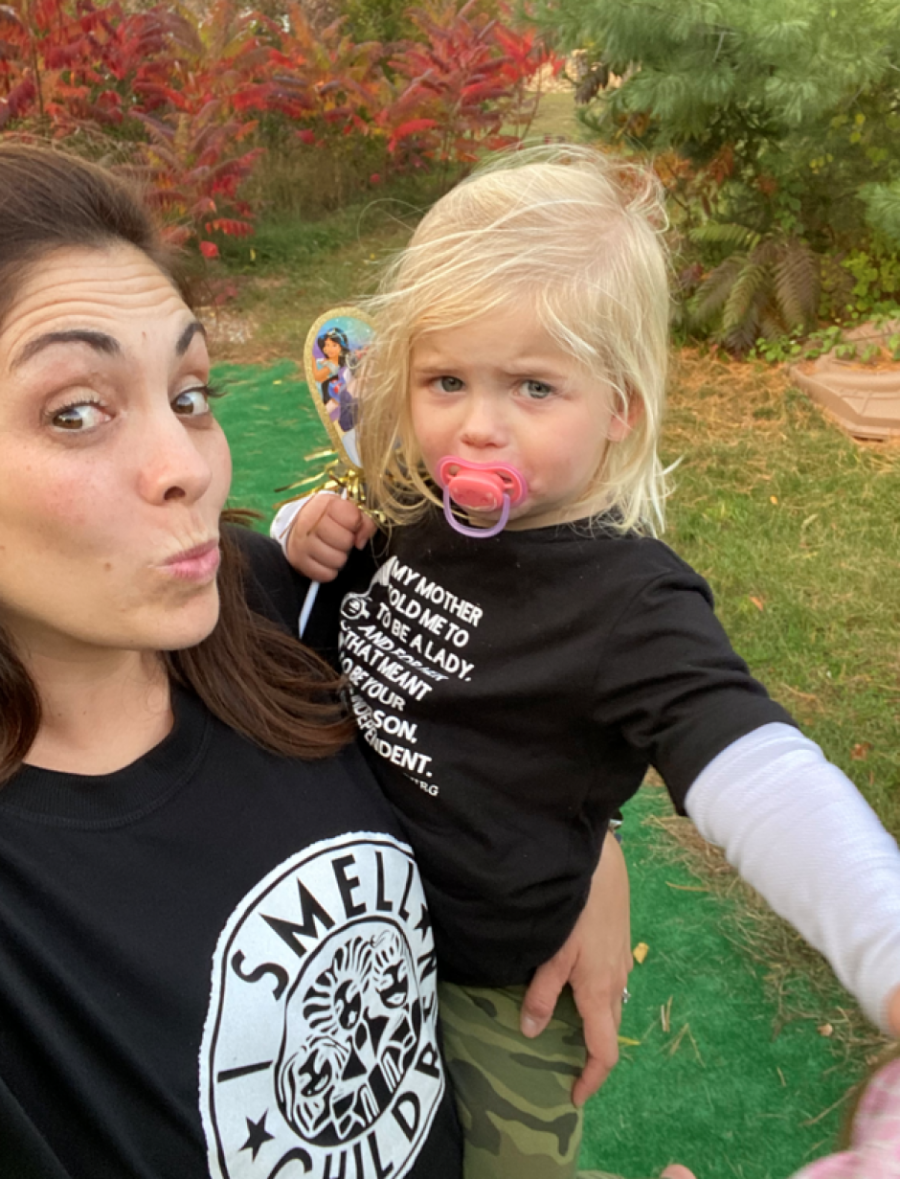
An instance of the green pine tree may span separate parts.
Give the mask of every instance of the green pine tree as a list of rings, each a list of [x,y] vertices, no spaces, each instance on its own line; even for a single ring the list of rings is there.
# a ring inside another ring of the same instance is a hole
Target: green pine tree
[[[809,275],[809,258],[866,248],[874,238],[900,252],[900,3],[883,0],[611,0],[539,0],[536,18],[563,51],[584,46],[623,83],[603,90],[584,112],[586,123],[608,141],[662,158],[661,172],[683,207],[682,228],[696,247],[716,289],[701,291],[699,303],[731,319],[726,334],[741,326],[734,318],[741,307],[759,330],[812,326],[819,277]],[[730,239],[696,232],[709,222],[737,229]],[[728,274],[739,289],[720,298]],[[756,245],[749,249],[740,234],[755,235]]]

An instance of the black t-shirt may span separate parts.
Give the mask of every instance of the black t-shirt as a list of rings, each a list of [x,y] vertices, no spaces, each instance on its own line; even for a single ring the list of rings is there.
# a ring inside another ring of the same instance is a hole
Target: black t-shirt
[[[349,679],[355,713],[370,761],[415,851],[429,899],[441,973],[451,980],[482,986],[522,982],[560,947],[582,907],[610,814],[636,792],[650,764],[660,770],[678,809],[699,772],[732,741],[767,722],[789,720],[735,654],[713,613],[711,592],[703,579],[661,542],[597,528],[590,534],[566,527],[504,532],[490,539],[459,536],[436,511],[420,525],[394,530],[387,558],[372,578],[372,564],[355,555],[338,581],[322,589],[309,634],[322,642],[340,620],[340,662]]]
[[[357,750],[317,763],[269,755],[214,719],[191,693],[175,694],[176,728],[156,749],[119,773],[88,778],[25,767],[0,793],[0,1175],[25,1179],[190,1179],[287,1174],[458,1179],[461,1169],[458,1131],[438,1052],[434,949],[422,889],[411,854]]]

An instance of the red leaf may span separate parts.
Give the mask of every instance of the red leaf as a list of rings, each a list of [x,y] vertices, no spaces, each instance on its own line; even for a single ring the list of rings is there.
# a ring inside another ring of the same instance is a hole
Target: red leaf
[[[388,146],[391,152],[399,141],[420,132],[430,130],[437,126],[437,120],[430,118],[417,118],[403,123],[392,132]]]
[[[206,232],[220,232],[230,236],[236,236],[243,237],[252,235],[254,231],[253,226],[249,222],[231,218],[218,218],[206,223]]]
[[[461,93],[463,98],[469,101],[477,101],[481,102],[508,97],[509,93],[507,87],[499,86],[494,81],[485,81],[463,87]]]
[[[393,133],[393,138],[398,139],[404,138],[417,132],[431,129],[437,125],[437,120],[430,118],[419,118],[405,122],[395,129]]]
[[[209,213],[214,213],[217,211],[215,201],[208,195],[202,195],[196,202],[191,210],[192,217],[197,218]]]

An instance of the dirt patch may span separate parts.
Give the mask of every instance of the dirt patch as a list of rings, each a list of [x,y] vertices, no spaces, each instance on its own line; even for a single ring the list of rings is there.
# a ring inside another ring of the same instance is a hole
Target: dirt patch
[[[197,313],[206,328],[210,355],[213,363],[264,364],[283,359],[286,353],[286,348],[261,341],[260,325],[257,316],[249,312],[206,306],[197,307]]]
[[[703,420],[704,437],[712,441],[737,440],[741,432],[751,430],[760,438],[782,436],[789,417],[786,396],[792,386],[807,393],[793,371],[801,366],[774,365],[736,360],[721,352],[687,347],[671,354],[671,413],[666,424],[666,439],[671,448],[689,447],[696,431],[696,418]],[[863,436],[850,432],[857,444],[871,450],[894,453],[900,446],[900,433]],[[809,400],[846,431],[846,426],[828,406],[810,396]],[[900,362],[885,359],[881,370],[900,380]],[[857,361],[852,368],[864,378],[868,371],[873,378],[878,372],[870,366]]]

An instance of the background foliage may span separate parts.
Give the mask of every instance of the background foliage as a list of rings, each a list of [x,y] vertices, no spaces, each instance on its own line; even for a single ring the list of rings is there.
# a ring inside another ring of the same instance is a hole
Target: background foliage
[[[333,207],[381,185],[386,177],[439,166],[448,179],[470,165],[479,150],[511,144],[532,118],[537,97],[525,87],[549,58],[534,30],[515,30],[495,3],[473,0],[461,7],[453,0],[429,0],[419,9],[361,0],[346,18],[315,27],[299,3],[268,4],[266,12],[244,8],[234,0],[215,0],[197,8],[165,5],[136,9],[96,0],[16,0],[0,7],[0,135],[48,137],[141,174],[177,239],[196,242],[207,257],[216,257],[223,236],[247,236],[264,199],[282,200],[289,208]],[[247,183],[268,165],[274,183],[254,189]]]
[[[652,154],[677,210],[683,263],[681,278],[692,328],[712,324],[720,339],[735,351],[746,351],[759,336],[770,338],[813,327],[819,313],[832,319],[872,314],[897,301],[900,228],[900,4],[886,0],[671,0],[664,5],[646,0],[543,0],[537,19],[563,50],[586,47],[592,59],[622,82],[602,90],[585,111],[585,122],[610,144]]]

